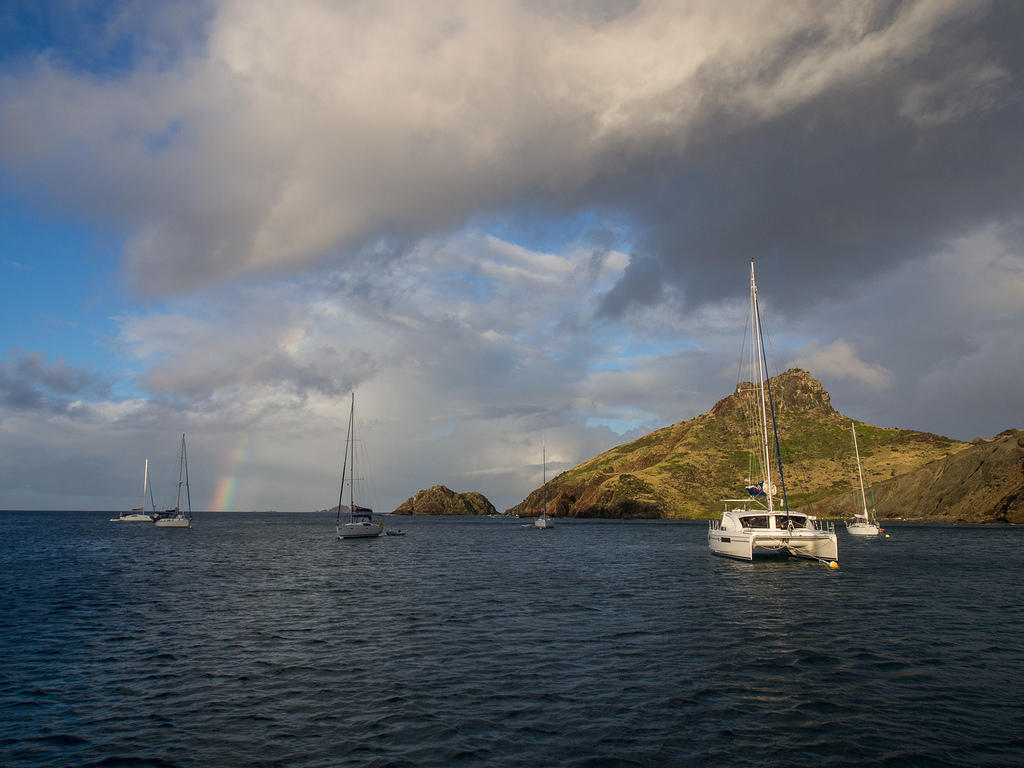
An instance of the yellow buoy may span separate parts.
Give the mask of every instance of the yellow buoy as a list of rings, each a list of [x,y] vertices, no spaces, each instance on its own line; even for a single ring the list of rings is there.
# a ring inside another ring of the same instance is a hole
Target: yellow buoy
[[[832,569],[837,569],[839,568],[838,563],[837,561],[831,561],[828,566]]]
[[[887,534],[886,533],[885,538],[890,538],[890,536],[891,535]]]

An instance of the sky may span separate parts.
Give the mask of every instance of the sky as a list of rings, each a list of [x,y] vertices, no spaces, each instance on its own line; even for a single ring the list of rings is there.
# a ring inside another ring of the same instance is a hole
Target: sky
[[[541,485],[543,444],[548,477],[654,429],[702,414],[735,388],[744,341],[750,261],[755,261],[772,373],[799,365],[823,382],[839,412],[873,424],[923,430],[965,440],[1023,426],[1019,391],[1024,370],[1024,3],[959,1],[543,0],[118,2],[9,0],[0,17],[0,509],[127,509],[140,503],[143,461],[148,458],[158,507],[174,506],[180,436],[187,433],[192,509],[312,511],[336,504],[352,391],[369,505],[385,512],[432,484],[482,493],[503,511]]]

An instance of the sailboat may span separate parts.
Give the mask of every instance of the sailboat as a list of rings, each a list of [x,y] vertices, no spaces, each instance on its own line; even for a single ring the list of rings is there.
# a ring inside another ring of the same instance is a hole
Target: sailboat
[[[152,522],[156,513],[151,486],[149,486],[149,493],[153,511],[151,514],[145,512],[148,481],[148,458],[146,458],[144,465],[144,477],[142,495],[142,503],[139,508],[135,508],[129,513],[120,513],[118,517],[112,518],[109,521],[116,522]]]
[[[154,521],[155,525],[159,527],[191,528],[192,513],[191,508],[185,434],[182,434],[179,462],[179,479],[177,491],[177,500],[176,507],[157,514]],[[183,486],[186,492],[187,510],[187,515],[181,511],[182,491]]]
[[[837,537],[832,522],[818,521],[814,516],[791,512],[788,506],[774,407],[763,341],[753,260],[750,267],[750,313],[752,333],[751,364],[757,380],[753,391],[744,394],[755,395],[753,412],[759,428],[755,448],[761,473],[761,479],[755,484],[749,476],[746,483],[748,497],[744,499],[722,499],[726,506],[721,519],[709,521],[708,540],[710,551],[714,554],[748,561],[767,556],[796,556],[836,564],[838,559]],[[774,437],[775,463],[782,492],[781,507],[776,506],[778,489],[774,484],[772,456],[769,446],[769,425]]]
[[[866,536],[874,536],[879,534],[880,530],[876,521],[871,520],[867,507],[864,483],[854,422],[851,422],[858,472],[862,502],[862,512],[854,515],[854,519],[846,523],[848,532],[853,535]]]
[[[543,480],[542,503],[542,514],[536,519],[534,525],[540,530],[552,528],[556,525],[554,518],[547,515],[546,508],[546,447],[542,446],[542,472]]]
[[[346,440],[345,453],[342,464],[342,473],[336,524],[337,537],[339,540],[376,537],[383,533],[383,524],[373,522],[372,508],[359,506],[354,502],[355,471],[354,399],[354,391],[351,397],[350,420]],[[348,512],[343,521],[343,501],[346,479],[346,472],[348,472],[349,492],[349,501]]]

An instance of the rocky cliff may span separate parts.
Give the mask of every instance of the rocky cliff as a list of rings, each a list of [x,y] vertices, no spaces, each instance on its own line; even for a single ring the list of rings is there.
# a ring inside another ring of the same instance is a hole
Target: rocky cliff
[[[475,515],[496,514],[496,509],[486,497],[477,492],[457,493],[442,485],[438,485],[419,491],[394,510],[391,514],[404,515]]]
[[[941,522],[994,523],[1024,523],[1024,430],[1007,430],[991,440],[975,442],[963,450],[945,459],[934,461],[900,476],[873,483],[871,490],[879,520],[898,519]],[[849,518],[862,507],[859,489],[805,506],[803,510],[819,516]],[[862,464],[869,460],[862,457]]]
[[[751,455],[756,420],[752,409],[760,406],[755,386],[742,382],[733,393],[719,401],[708,413],[664,428],[606,452],[552,479],[547,486],[548,512],[556,516],[632,518],[696,518],[716,516],[721,508],[720,499],[745,495],[746,478],[752,476]],[[849,419],[833,408],[828,391],[805,370],[791,369],[770,380],[785,474],[785,487],[791,509],[851,490],[857,478]],[[962,451],[968,444],[930,433],[879,427],[856,422],[862,461],[872,484],[893,477]],[[542,489],[538,489],[507,512],[532,517],[540,513]]]

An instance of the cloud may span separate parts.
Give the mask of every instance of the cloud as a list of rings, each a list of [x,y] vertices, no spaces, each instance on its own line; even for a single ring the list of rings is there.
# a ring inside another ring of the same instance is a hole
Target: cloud
[[[144,47],[133,72],[103,79],[46,58],[0,83],[0,156],[12,177],[77,211],[114,222],[130,231],[124,270],[149,294],[188,289],[249,272],[281,269],[330,256],[378,257],[367,245],[384,238],[411,238],[458,229],[466,221],[533,199],[562,212],[596,205],[627,212],[648,234],[605,310],[616,313],[665,298],[656,286],[667,280],[682,285],[691,304],[718,298],[726,288],[712,272],[724,260],[792,251],[794,265],[816,264],[826,288],[851,274],[839,259],[819,260],[827,235],[877,273],[919,232],[921,215],[950,205],[953,192],[944,174],[984,186],[986,202],[1019,209],[1019,171],[1004,132],[980,148],[977,140],[1015,111],[1019,54],[991,33],[1008,9],[941,1],[889,4],[743,3],[741,14],[729,3],[609,3],[600,7],[509,2],[414,3],[226,2],[213,6],[199,47],[174,14],[145,28],[154,52]],[[908,120],[942,133],[908,154]],[[862,234],[867,228],[889,230],[883,250],[865,255]],[[945,71],[951,59],[960,75]]]
[[[80,398],[96,399],[110,396],[110,383],[102,376],[95,373],[87,366],[83,367],[71,365],[61,358],[49,364],[42,353],[14,352],[8,354],[8,359],[0,364],[0,405],[17,410],[66,412],[75,407]]]
[[[840,379],[849,379],[877,390],[885,389],[891,382],[891,373],[882,366],[867,363],[860,359],[852,345],[843,339],[837,339],[823,346],[816,341],[810,343],[800,350],[792,365],[813,371],[819,376],[827,376]]]
[[[804,335],[788,359],[795,359],[809,336],[808,349],[829,349],[835,339],[845,339],[857,356],[889,375],[883,398],[870,383],[852,377],[812,368],[831,392],[833,405],[846,414],[880,425],[920,429],[968,440],[979,433],[989,436],[1020,424],[1019,408],[1010,405],[1009,383],[1020,377],[1024,343],[1016,331],[1024,321],[1024,251],[1020,246],[1020,221],[1004,225],[986,224],[942,243],[934,252],[895,268],[882,280],[844,300],[821,305],[785,320],[782,333]]]
[[[176,466],[177,435],[188,432],[194,495],[204,505],[226,478],[234,481],[233,509],[314,510],[334,504],[350,390],[357,391],[359,430],[371,458],[372,504],[389,510],[419,489],[439,483],[482,492],[502,509],[514,505],[540,484],[540,441],[546,442],[553,472],[576,464],[642,433],[703,413],[735,386],[745,320],[745,301],[728,299],[685,314],[664,305],[633,311],[623,323],[597,319],[599,300],[625,269],[627,256],[573,245],[557,251],[532,251],[478,232],[421,240],[402,262],[378,271],[355,262],[347,267],[214,289],[120,316],[118,348],[130,355],[145,397],[117,400],[102,386],[90,386],[87,370],[47,363],[39,356],[14,357],[2,370],[7,393],[27,385],[34,397],[0,401],[0,420],[20,452],[4,454],[20,471],[6,471],[0,505],[122,507],[135,504],[137,464],[150,457],[160,501],[165,468]],[[822,380],[840,412],[875,424],[919,428],[968,439],[1004,430],[1019,411],[1013,391],[1024,349],[1014,332],[1024,318],[1024,265],[1017,229],[989,226],[947,243],[943,249],[896,270],[873,290],[798,313],[779,313],[780,298],[762,286],[764,320],[773,340],[772,361],[796,361]],[[53,455],[73,482],[46,485]],[[244,462],[231,460],[245,440]],[[94,498],[79,491],[100,486]],[[733,276],[745,287],[745,269]]]

